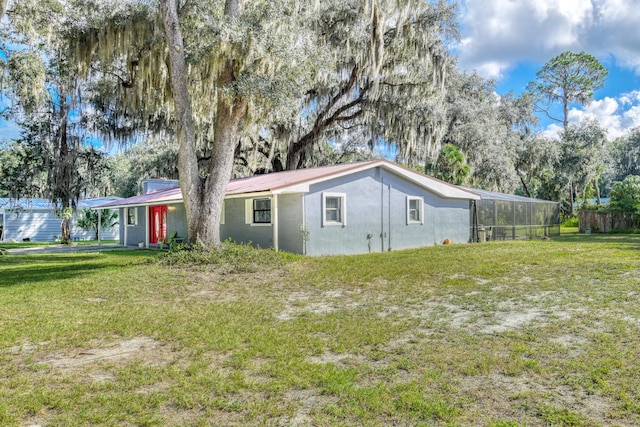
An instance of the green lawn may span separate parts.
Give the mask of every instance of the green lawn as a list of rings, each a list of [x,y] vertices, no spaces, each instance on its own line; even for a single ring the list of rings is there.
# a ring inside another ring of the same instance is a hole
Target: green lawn
[[[441,246],[416,250],[359,256],[310,258],[284,257],[252,272],[234,273],[218,266],[176,267],[156,263],[157,253],[141,250],[51,255],[0,255],[0,425],[242,425],[305,426],[364,425],[368,426],[463,425],[496,426],[545,425],[553,426],[640,425],[640,235],[569,235],[551,240]]]
[[[61,242],[21,242],[11,243],[0,243],[0,248],[8,249],[21,248],[46,247],[44,246],[62,246]],[[71,246],[80,245],[91,245],[98,244],[98,240],[85,240],[81,241],[74,241],[70,244]],[[116,240],[102,240],[101,242],[102,244],[115,243],[119,242]]]

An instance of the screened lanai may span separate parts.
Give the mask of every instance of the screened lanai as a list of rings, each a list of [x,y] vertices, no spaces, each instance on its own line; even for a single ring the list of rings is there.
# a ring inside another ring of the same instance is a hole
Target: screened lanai
[[[471,223],[473,241],[481,240],[483,229],[487,240],[509,240],[537,238],[548,236],[558,236],[560,232],[560,207],[558,203],[550,201],[470,188],[468,189],[481,196],[481,200],[475,201],[475,213],[473,205]]]

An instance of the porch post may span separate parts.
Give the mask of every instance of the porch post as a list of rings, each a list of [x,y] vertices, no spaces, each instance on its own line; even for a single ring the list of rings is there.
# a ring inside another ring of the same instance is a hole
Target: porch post
[[[274,194],[272,197],[273,202],[272,211],[273,219],[272,217],[273,237],[273,243],[274,249],[277,253],[279,251],[278,230],[278,222],[279,224],[278,215],[278,195]]]
[[[146,222],[145,231],[145,247],[149,249],[149,231],[150,227],[149,220],[150,219],[149,212],[149,206],[144,206],[145,212],[145,218]]]
[[[129,208],[125,207],[123,210],[124,215],[122,216],[125,217],[120,219],[120,227],[124,226],[124,247],[127,247],[128,235],[128,226]]]
[[[100,247],[101,243],[101,219],[102,209],[99,209],[98,212],[98,222],[97,226],[98,236],[98,244]]]

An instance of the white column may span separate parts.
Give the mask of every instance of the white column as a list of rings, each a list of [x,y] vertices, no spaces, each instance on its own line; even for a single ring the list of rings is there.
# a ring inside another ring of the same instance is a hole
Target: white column
[[[279,251],[278,230],[278,195],[274,194],[272,197],[272,216],[273,238],[273,243],[274,249],[277,253]]]
[[[98,225],[97,223],[98,231],[98,244],[100,247],[101,243],[101,219],[102,209],[99,209],[98,212]]]
[[[128,235],[128,212],[129,208],[125,207],[123,210],[123,218],[120,219],[121,228],[123,225],[124,229],[124,247],[127,247]]]
[[[149,206],[144,206],[145,212],[146,223],[145,238],[145,247],[149,249],[149,230],[150,226],[149,219],[150,221],[149,210]]]

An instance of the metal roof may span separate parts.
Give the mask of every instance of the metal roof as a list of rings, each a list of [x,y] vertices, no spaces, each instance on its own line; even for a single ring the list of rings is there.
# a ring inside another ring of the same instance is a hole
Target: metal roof
[[[285,193],[308,192],[310,185],[377,167],[381,168],[401,176],[417,185],[435,193],[444,198],[449,198],[471,200],[477,200],[481,197],[471,191],[427,176],[384,159],[364,162],[278,172],[231,180],[227,187],[226,197],[231,197],[248,194],[261,193],[281,194]],[[182,201],[182,195],[179,187],[175,187],[96,206],[98,208],[122,207],[136,205],[146,205],[162,203],[177,203]]]
[[[514,195],[503,193],[486,190],[464,187],[466,189],[480,195],[481,199],[484,200],[512,201],[518,202],[539,203],[551,203],[556,204],[557,202],[550,201],[541,199],[531,198],[523,196]]]
[[[26,210],[35,209],[44,210],[55,209],[56,205],[47,199],[35,198],[16,199],[12,198],[0,198],[0,209],[19,209]],[[78,209],[84,209],[103,204],[117,201],[123,198],[116,196],[105,197],[79,200],[77,205]]]

